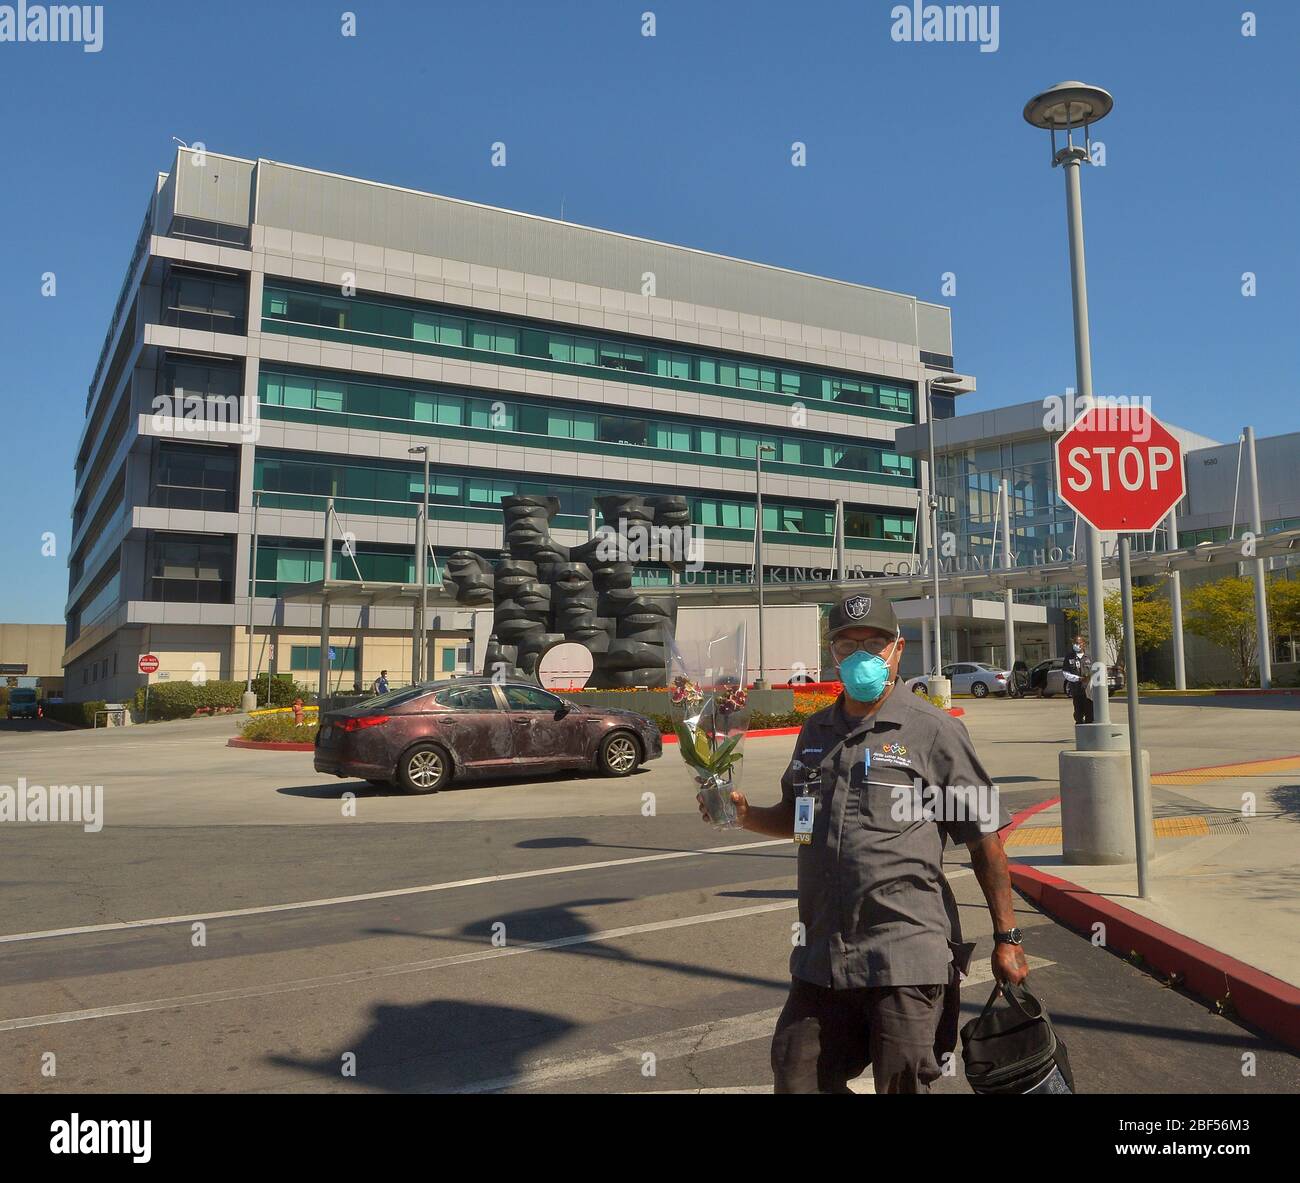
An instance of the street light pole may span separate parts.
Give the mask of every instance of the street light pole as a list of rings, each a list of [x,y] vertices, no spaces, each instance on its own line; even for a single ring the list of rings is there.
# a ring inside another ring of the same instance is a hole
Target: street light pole
[[[416,634],[415,656],[413,661],[412,680],[415,684],[429,679],[429,668],[427,626],[427,561],[428,543],[430,460],[429,449],[427,444],[408,448],[408,454],[424,456],[423,511],[417,526],[417,582],[420,590],[419,619]]]
[[[1257,552],[1253,562],[1254,591],[1256,615],[1259,682],[1261,689],[1270,689],[1272,679],[1270,641],[1267,612],[1265,561]],[[1254,430],[1252,425],[1244,429],[1245,450],[1248,469],[1248,481],[1251,499],[1251,515],[1252,529],[1257,541],[1263,533]]]
[[[764,647],[764,591],[763,568],[763,515],[761,458],[764,453],[775,453],[775,447],[761,442],[756,443],[756,516],[754,542],[754,563],[758,594],[758,648],[759,654],[758,677],[754,685],[755,689],[768,689],[766,674]]]
[[[1052,132],[1053,167],[1062,166],[1065,179],[1076,364],[1076,386],[1084,408],[1091,407],[1093,396],[1080,174],[1082,163],[1091,162],[1089,126],[1109,114],[1114,101],[1107,91],[1077,82],[1063,82],[1030,100],[1024,110],[1024,118],[1032,125]],[[1085,533],[1087,556],[1087,592],[1089,608],[1089,642],[1093,665],[1090,678],[1095,724],[1106,725],[1110,722],[1100,533],[1088,524],[1080,524]],[[1056,131],[1065,131],[1066,145],[1056,150]],[[1074,131],[1083,130],[1084,144],[1074,144]]]
[[[932,395],[933,378],[926,378],[925,385],[926,413],[928,434],[928,453],[929,497],[932,573],[934,592],[934,674],[939,675],[942,669],[941,612],[940,599],[940,559],[938,517],[937,474],[935,458]]]
[[[256,696],[253,690],[254,607],[256,583],[256,570],[258,543],[258,527],[257,523],[260,493],[254,493],[250,562],[249,599],[247,621],[247,684],[242,707],[245,712],[256,709]]]

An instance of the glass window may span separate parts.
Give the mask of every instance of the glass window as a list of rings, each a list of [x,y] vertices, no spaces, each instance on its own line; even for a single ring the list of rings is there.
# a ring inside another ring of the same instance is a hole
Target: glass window
[[[561,699],[542,690],[518,685],[506,685],[503,689],[508,704],[511,710],[531,710],[557,712],[565,706]]]
[[[496,711],[498,707],[490,685],[479,684],[470,686],[452,687],[433,695],[433,700],[438,704],[460,710],[485,711]],[[445,648],[443,656],[443,668],[445,672],[452,672],[455,666],[456,650]],[[451,657],[451,664],[447,664],[447,657]]]
[[[342,411],[344,406],[344,395],[345,387],[343,383],[325,380],[318,380],[315,384],[315,406],[319,409],[333,411]]]

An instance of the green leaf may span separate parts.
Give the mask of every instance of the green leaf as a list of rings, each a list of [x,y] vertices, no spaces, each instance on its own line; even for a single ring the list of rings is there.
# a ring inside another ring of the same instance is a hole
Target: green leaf
[[[679,741],[679,745],[683,758],[691,766],[704,771],[708,771],[708,766],[701,762],[696,750],[695,741],[685,723],[675,719],[673,725]]]

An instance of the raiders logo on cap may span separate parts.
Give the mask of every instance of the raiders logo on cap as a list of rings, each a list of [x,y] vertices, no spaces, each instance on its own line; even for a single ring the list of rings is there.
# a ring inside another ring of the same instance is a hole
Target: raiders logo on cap
[[[870,611],[872,602],[870,596],[858,595],[844,601],[843,607],[847,616],[855,620],[860,619]]]

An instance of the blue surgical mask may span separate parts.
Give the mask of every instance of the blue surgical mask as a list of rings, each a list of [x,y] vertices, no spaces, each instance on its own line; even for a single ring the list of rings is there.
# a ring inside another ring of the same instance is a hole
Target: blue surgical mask
[[[858,650],[839,663],[840,676],[847,694],[856,701],[869,704],[881,697],[888,683],[890,668],[888,662],[880,657]]]

